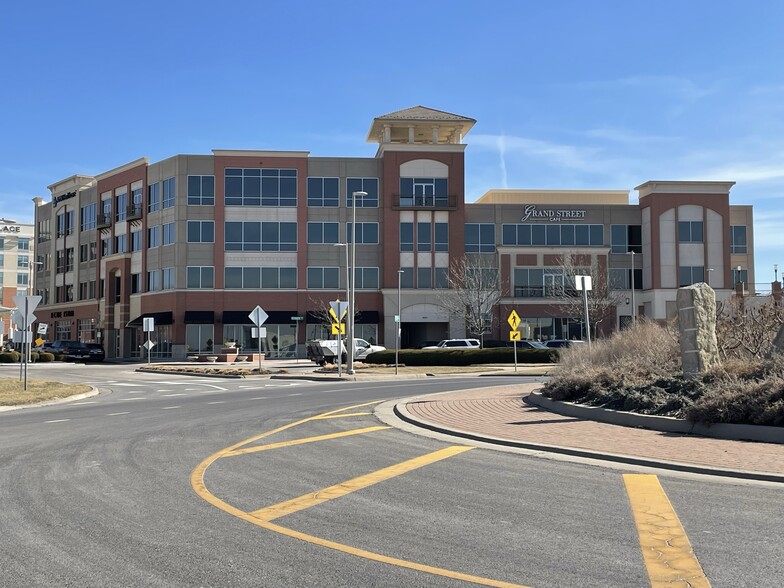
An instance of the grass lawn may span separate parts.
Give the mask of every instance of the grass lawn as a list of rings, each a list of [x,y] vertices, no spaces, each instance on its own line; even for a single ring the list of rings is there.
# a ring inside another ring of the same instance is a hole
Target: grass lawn
[[[4,377],[0,379],[0,406],[13,406],[40,402],[63,398],[91,391],[91,386],[81,384],[68,384],[38,380],[28,380],[27,391],[23,389],[25,384],[17,378]]]

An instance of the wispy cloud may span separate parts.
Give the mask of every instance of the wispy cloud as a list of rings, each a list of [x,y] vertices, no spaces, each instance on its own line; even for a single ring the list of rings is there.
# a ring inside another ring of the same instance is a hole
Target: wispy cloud
[[[754,230],[754,234],[755,250],[757,254],[764,253],[773,254],[781,258],[780,262],[784,262],[784,229],[784,211],[762,211],[755,207]]]
[[[596,139],[604,140],[617,143],[638,145],[642,142],[649,143],[666,143],[675,142],[681,139],[680,137],[657,135],[643,134],[632,130],[616,128],[595,128],[580,133],[581,135]]]
[[[555,143],[522,137],[505,135],[480,134],[472,136],[470,142],[473,147],[486,150],[502,152],[503,156],[510,154],[522,155],[539,159],[554,165],[564,166],[573,169],[587,171],[591,169],[600,150],[597,148]]]
[[[501,180],[501,184],[503,189],[508,189],[508,180],[505,156],[506,149],[505,140],[505,135],[503,134],[498,137],[499,164],[500,166]]]

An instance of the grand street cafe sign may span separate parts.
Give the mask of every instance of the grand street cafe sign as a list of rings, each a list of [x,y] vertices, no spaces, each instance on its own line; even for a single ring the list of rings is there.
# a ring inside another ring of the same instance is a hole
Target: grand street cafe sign
[[[524,214],[519,222],[533,221],[542,221],[559,222],[563,220],[575,221],[576,220],[585,220],[587,211],[585,210],[564,209],[544,208],[540,208],[535,205],[526,205],[524,209]]]

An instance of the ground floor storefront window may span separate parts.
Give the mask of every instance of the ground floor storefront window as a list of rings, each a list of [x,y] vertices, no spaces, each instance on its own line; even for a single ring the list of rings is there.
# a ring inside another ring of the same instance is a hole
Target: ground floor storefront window
[[[261,352],[270,358],[297,357],[296,325],[286,324],[263,324],[262,328],[266,329],[266,336],[261,339]],[[253,324],[230,324],[223,327],[223,342],[234,341],[238,348],[249,353],[259,351],[259,340],[252,335]]]
[[[172,358],[173,325],[155,325],[154,331],[148,333],[143,331],[142,327],[136,327],[125,329],[128,343],[125,354],[128,357],[137,357],[146,359],[148,355],[144,345],[148,338],[156,345],[150,351],[149,355],[151,359],[157,359]],[[116,344],[119,348],[119,337]],[[119,335],[119,330],[114,332]]]
[[[546,317],[532,318],[522,317],[521,326],[528,325],[529,329],[529,338],[534,340],[545,341],[555,339],[584,339],[583,321],[578,319],[567,317]],[[520,330],[525,330],[522,326]]]
[[[210,324],[186,324],[186,349],[188,353],[210,353],[214,351],[214,325]]]
[[[78,319],[77,324],[77,337],[79,341],[86,342],[95,342],[97,337],[96,324],[94,319]]]

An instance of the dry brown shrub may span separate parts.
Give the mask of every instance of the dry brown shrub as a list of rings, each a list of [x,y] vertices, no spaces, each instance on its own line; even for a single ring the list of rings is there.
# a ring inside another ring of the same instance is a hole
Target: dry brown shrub
[[[743,380],[733,377],[727,377],[726,379],[712,383],[710,391],[685,410],[685,416],[689,421],[709,423],[734,423],[776,426],[784,426],[784,378],[774,378],[761,381]]]
[[[650,321],[641,320],[630,329],[614,333],[611,337],[594,341],[590,349],[585,345],[565,349],[561,359],[561,366],[555,377],[567,377],[585,373],[599,366],[604,370],[616,373],[620,377],[626,377],[635,380],[642,378],[647,380],[658,377],[669,376],[680,372],[680,359],[678,343],[667,328]]]

